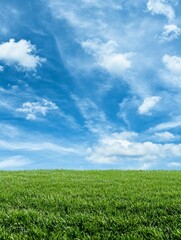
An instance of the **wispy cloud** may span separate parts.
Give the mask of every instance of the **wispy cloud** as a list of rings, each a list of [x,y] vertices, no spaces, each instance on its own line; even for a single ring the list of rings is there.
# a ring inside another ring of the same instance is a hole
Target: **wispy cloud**
[[[11,36],[11,31],[13,31],[18,28],[17,27],[19,22],[22,22],[21,15],[21,13],[16,5],[11,3],[9,4],[6,2],[2,2],[1,0],[0,4],[0,8],[1,10],[0,14],[1,28],[0,30],[1,36],[6,38],[10,33]]]
[[[85,121],[85,127],[91,132],[99,135],[105,132],[107,132],[113,128],[113,126],[107,121],[105,113],[99,109],[99,108],[95,103],[95,102],[87,98],[83,99],[81,99],[75,95],[71,97],[74,99],[76,105],[83,117]]]
[[[55,17],[61,19],[65,19],[72,25],[78,28],[84,29],[88,27],[91,28],[94,26],[95,28],[97,22],[97,29],[101,30],[100,26],[104,26],[104,23],[95,18],[89,19],[89,17],[88,17],[90,13],[89,12],[87,16],[87,11],[85,10],[96,10],[94,9],[99,10],[99,12],[97,11],[91,12],[95,15],[99,14],[100,19],[104,12],[100,10],[105,9],[111,9],[118,10],[122,9],[121,3],[117,3],[113,0],[108,0],[105,2],[98,0],[91,0],[93,1],[87,0],[78,0],[75,4],[75,2],[68,1],[62,0],[64,1],[54,0],[50,0],[48,1],[50,9],[52,10]]]
[[[80,154],[80,152],[81,152],[79,148],[75,146],[76,147],[68,147],[60,145],[55,143],[35,140],[33,141],[18,141],[0,140],[0,149],[7,149],[13,151],[19,150],[24,151],[48,151],[55,152],[63,154],[68,154],[72,153],[76,154]]]
[[[170,167],[175,167],[173,168],[177,167],[175,168],[180,167],[181,167],[181,162],[172,162],[168,163],[169,168]]]
[[[20,155],[16,156],[15,156],[8,158],[2,160],[1,158],[0,163],[0,169],[13,169],[11,168],[15,169],[19,168],[24,167],[32,163],[31,161],[27,159],[22,156],[18,156]]]
[[[16,127],[10,124],[4,123],[0,123],[1,135],[1,137],[10,137],[14,138],[18,136],[19,132],[19,129]]]
[[[62,46],[62,36],[57,33],[52,33],[54,34],[60,55],[71,74],[74,73],[78,75],[83,73],[87,75],[91,74],[95,69],[106,72],[113,78],[115,77],[125,81],[135,93],[143,98],[143,94],[148,95],[152,94],[152,81],[145,80],[145,75],[146,71],[151,71],[160,60],[158,56],[152,60],[152,49],[157,48],[156,43],[152,41],[153,36],[159,33],[161,25],[154,21],[151,24],[146,14],[142,17],[139,13],[145,8],[145,2],[141,1],[126,1],[122,2],[108,1],[104,2],[100,1],[84,1],[78,0],[77,3],[68,1],[49,0],[49,7],[53,16],[56,20],[58,19],[61,25],[61,20],[65,20],[70,28],[72,36],[72,46],[75,46],[73,51],[77,53],[72,56],[66,45]],[[138,7],[136,14],[131,14]],[[110,80],[110,85],[114,84],[111,78]],[[145,52],[149,52],[148,56]]]
[[[169,121],[160,123],[155,126],[150,128],[149,131],[151,132],[160,131],[172,129],[176,128],[181,127],[181,117],[179,116],[177,116],[173,118]]]
[[[24,165],[24,168],[39,167],[81,167],[118,167],[139,169],[168,168],[169,163],[180,161],[181,153],[180,136],[181,120],[180,90],[181,84],[181,59],[179,47],[179,40],[181,35],[179,10],[181,6],[181,2],[172,0],[129,0],[125,1],[107,0],[78,0],[74,1],[60,0],[39,0],[38,4],[33,1],[29,10],[27,0],[20,3],[16,1],[0,3],[1,40],[0,45],[0,73],[1,77],[0,96],[0,127],[1,131],[0,144],[2,168],[18,165],[20,161],[23,169],[23,159],[33,161],[32,165]],[[48,60],[44,65],[43,55]],[[18,159],[8,158],[13,155]],[[180,166],[175,163],[175,168]]]
[[[14,125],[10,124],[0,124],[0,127],[4,129],[1,131],[0,144],[1,157],[2,161],[9,159],[9,154],[17,156],[23,156],[23,160],[28,159],[32,160],[35,167],[37,167],[39,163],[48,164],[51,168],[51,161],[55,163],[61,161],[66,161],[67,159],[71,160],[76,158],[76,159],[80,158],[81,160],[85,155],[86,151],[85,149],[86,143],[79,144],[79,138],[76,138],[77,142],[75,143],[71,140],[64,139],[62,136],[54,137],[52,133],[48,134],[40,131],[36,131],[30,130],[20,126],[15,127]],[[40,165],[42,169],[45,165]],[[52,167],[54,167],[53,164],[52,162]]]

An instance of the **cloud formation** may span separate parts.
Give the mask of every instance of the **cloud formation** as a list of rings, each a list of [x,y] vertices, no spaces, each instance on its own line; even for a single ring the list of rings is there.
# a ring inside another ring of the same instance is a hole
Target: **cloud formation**
[[[180,92],[181,82],[181,60],[179,40],[181,35],[180,16],[181,1],[175,0],[125,0],[121,1],[113,0],[76,0],[72,1],[62,0],[48,0],[32,1],[30,9],[27,1],[7,1],[3,0],[0,4],[2,10],[0,14],[1,29],[0,56],[0,74],[1,78],[0,95],[0,127],[1,131],[0,144],[2,167],[17,165],[8,157],[13,155],[32,160],[32,164],[24,166],[28,168],[119,168],[145,169],[179,168],[179,165],[174,163],[180,162],[181,118],[181,96]],[[42,56],[46,56],[47,61],[44,65]]]
[[[179,38],[179,37],[181,34],[181,27],[180,29],[177,25],[173,24],[167,24],[169,25],[164,25],[163,30],[163,32],[161,36],[160,35],[161,40],[167,41],[171,41],[171,40]]]
[[[15,156],[2,160],[0,160],[0,169],[4,169],[19,168],[29,165],[31,162],[25,158],[21,156]]]
[[[181,167],[181,162],[171,162],[167,164],[169,165],[167,166],[175,168],[176,166],[176,168]]]
[[[157,132],[156,131],[155,136],[158,140],[167,142],[168,141],[175,139],[175,138],[174,134],[171,133],[167,131],[163,132]]]
[[[165,54],[162,59],[162,61],[165,66],[165,71],[162,72],[162,76],[165,81],[170,85],[174,86],[175,87],[181,87],[181,58],[180,56]]]
[[[101,163],[105,163],[109,164],[114,163],[132,161],[136,161],[144,163],[149,163],[150,167],[154,161],[155,164],[155,161],[159,163],[165,159],[180,158],[181,156],[181,144],[159,144],[151,142],[145,141],[147,142],[138,142],[133,139],[128,139],[124,138],[124,135],[117,133],[108,136],[104,136],[104,138],[101,138],[97,144],[91,148],[88,149],[88,155],[87,159],[92,162]]]
[[[48,100],[44,99],[40,100],[42,101],[34,102],[27,102],[23,103],[21,108],[17,108],[16,111],[21,113],[25,113],[26,115],[26,119],[29,120],[35,120],[40,116],[46,116],[47,113],[52,110],[57,110],[58,108],[55,103],[52,102]]]
[[[35,55],[36,49],[37,48],[28,41],[23,39],[22,39],[16,42],[15,39],[10,39],[9,42],[5,42],[1,44],[0,45],[0,61],[7,65],[14,65],[22,68],[23,69],[29,70],[33,70],[44,61],[44,59],[39,57],[40,56]]]
[[[175,75],[180,75],[181,73],[181,57],[180,57],[173,55],[169,55],[167,54],[163,56],[162,60],[167,70],[168,70]]]
[[[178,117],[175,117],[169,121],[161,123],[155,126],[150,128],[149,130],[150,132],[159,131],[167,130],[181,127],[181,116],[176,116]]]
[[[148,97],[144,99],[143,103],[139,106],[138,110],[139,114],[143,114],[147,115],[151,113],[150,112],[161,99],[161,97],[157,96],[151,96],[153,97]]]
[[[24,142],[20,141],[12,141],[1,140],[0,138],[0,149],[4,150],[7,149],[13,151],[21,150],[22,151],[31,151],[29,152],[38,151],[42,151],[55,152],[63,154],[69,154],[71,153],[80,155],[80,149],[77,148],[79,147],[68,147],[56,144],[56,143],[37,140],[35,138],[33,142],[31,141],[33,140]]]
[[[134,53],[120,53],[118,50],[118,45],[115,41],[111,40],[105,43],[95,39],[96,40],[89,40],[83,41],[81,44],[85,51],[94,56],[98,64],[105,69],[110,73],[118,75],[120,75],[126,70],[130,68],[131,68],[131,61],[130,59],[133,54]]]
[[[104,112],[100,110],[98,106],[91,100],[87,98],[83,99],[81,99],[76,96],[72,96],[73,100],[74,99],[76,106],[79,110],[81,114],[84,119],[86,128],[91,132],[98,135],[103,133],[104,132],[109,131],[112,127],[107,120]]]
[[[175,17],[175,12],[173,8],[170,4],[166,3],[168,2],[164,0],[149,0],[147,3],[147,7],[148,11],[150,11],[154,16],[154,14],[158,14],[166,16],[169,20],[173,20]]]

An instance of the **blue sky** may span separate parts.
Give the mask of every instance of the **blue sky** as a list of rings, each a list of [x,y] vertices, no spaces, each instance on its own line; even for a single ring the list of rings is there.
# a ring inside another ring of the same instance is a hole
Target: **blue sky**
[[[0,169],[53,169],[57,168],[78,169],[181,169],[181,47],[181,2],[176,0],[73,0],[39,0],[35,1],[1,0],[0,5],[0,121]]]

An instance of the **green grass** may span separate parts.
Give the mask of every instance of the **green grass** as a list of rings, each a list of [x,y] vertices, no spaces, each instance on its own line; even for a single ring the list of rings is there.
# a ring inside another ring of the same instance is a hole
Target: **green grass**
[[[181,172],[177,171],[74,171],[58,170],[56,171],[34,171],[0,172],[0,240],[16,239],[20,239],[24,240],[29,239],[37,240],[44,239],[50,240],[57,239],[111,239],[137,240],[154,239],[181,239]]]

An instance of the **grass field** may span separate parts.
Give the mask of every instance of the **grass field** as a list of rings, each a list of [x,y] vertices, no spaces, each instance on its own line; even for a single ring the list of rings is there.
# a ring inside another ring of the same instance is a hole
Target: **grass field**
[[[17,239],[45,239],[49,240],[56,239],[127,239],[150,239],[181,239],[181,172],[177,171],[79,171],[54,170],[50,171],[34,171],[0,172],[0,240]]]

